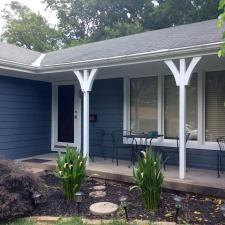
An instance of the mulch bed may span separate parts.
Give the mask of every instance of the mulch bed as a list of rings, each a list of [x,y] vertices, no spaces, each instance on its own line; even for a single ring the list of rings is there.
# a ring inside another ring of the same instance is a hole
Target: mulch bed
[[[100,217],[92,215],[89,210],[89,206],[95,202],[104,201],[109,201],[118,204],[118,198],[123,195],[127,195],[129,198],[128,214],[130,219],[150,219],[150,217],[157,221],[167,221],[172,222],[174,218],[175,209],[173,197],[177,194],[182,197],[182,207],[179,214],[179,222],[183,224],[210,224],[214,225],[225,224],[225,220],[220,211],[219,207],[224,201],[224,200],[212,197],[208,197],[200,195],[163,190],[159,208],[154,215],[150,214],[147,210],[144,209],[141,199],[140,191],[137,189],[130,190],[131,185],[123,183],[106,182],[106,195],[104,198],[94,199],[87,195],[92,191],[92,187],[99,184],[100,181],[89,179],[84,184],[81,191],[85,194],[85,196],[81,205],[81,216],[91,219],[110,219],[113,217]],[[34,216],[73,216],[78,215],[76,203],[70,203],[65,200],[59,179],[51,173],[47,173],[41,176],[47,186],[48,186],[46,196],[43,202],[39,204],[33,213]],[[122,209],[117,212],[116,217],[121,218],[125,216]]]

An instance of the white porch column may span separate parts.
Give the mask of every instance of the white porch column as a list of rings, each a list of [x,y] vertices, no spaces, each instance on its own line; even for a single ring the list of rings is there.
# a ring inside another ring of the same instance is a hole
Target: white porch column
[[[179,87],[179,177],[180,179],[184,179],[186,175],[186,86],[189,85],[189,84],[191,77],[193,71],[198,62],[200,61],[201,57],[193,57],[187,69],[186,68],[186,59],[179,59],[180,66],[179,69],[177,67],[173,61],[174,60],[168,60],[164,63],[168,66],[172,73],[175,79],[177,87],[178,85]]]
[[[74,71],[75,74],[80,84],[82,92],[83,92],[83,155],[87,157],[87,165],[89,162],[89,92],[90,92],[92,88],[93,82],[97,73],[97,69],[91,69],[90,71],[88,70],[78,71]]]

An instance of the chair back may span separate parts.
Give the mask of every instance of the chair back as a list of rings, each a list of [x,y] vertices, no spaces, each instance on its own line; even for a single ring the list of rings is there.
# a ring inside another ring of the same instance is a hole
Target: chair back
[[[101,146],[103,143],[104,138],[105,134],[105,130],[101,129],[93,129],[91,133],[91,139],[90,137],[91,141],[91,144],[95,146]]]
[[[217,137],[217,142],[219,146],[220,150],[220,151],[224,151],[225,149],[225,137],[219,137],[218,139]]]
[[[123,144],[124,137],[125,139],[126,137],[126,136],[131,134],[131,132],[127,130],[116,130],[112,131],[111,135],[114,147],[115,146],[122,146]]]
[[[190,133],[189,132],[186,132],[186,144],[189,139],[190,135]],[[179,148],[179,137],[175,138],[177,139],[177,148]]]

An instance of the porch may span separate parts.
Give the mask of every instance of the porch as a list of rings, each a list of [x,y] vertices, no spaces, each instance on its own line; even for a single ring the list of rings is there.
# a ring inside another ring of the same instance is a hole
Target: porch
[[[200,169],[194,168],[187,168],[186,178],[182,180],[179,177],[179,168],[176,166],[168,166],[166,170],[167,171],[163,171],[165,177],[163,186],[168,189],[188,192],[214,196],[221,197],[225,197],[225,174],[222,174],[220,179],[217,178],[217,174],[215,170]],[[94,162],[90,161],[87,170],[88,176],[91,176],[102,179],[109,180],[133,183],[132,178],[132,173],[133,169],[131,166],[129,169],[130,162],[125,160],[120,160],[119,164],[118,166],[109,159],[104,160],[104,158],[96,157]],[[49,153],[21,159],[17,160],[22,163],[26,170],[39,173],[45,170],[54,170],[56,166],[57,153]]]

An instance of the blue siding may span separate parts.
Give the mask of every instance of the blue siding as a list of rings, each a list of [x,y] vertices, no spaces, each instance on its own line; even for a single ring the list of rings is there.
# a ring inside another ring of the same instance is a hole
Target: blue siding
[[[94,128],[105,129],[106,135],[104,139],[103,146],[101,149],[95,149],[95,156],[101,156],[103,151],[105,152],[106,156],[111,157],[112,153],[112,139],[110,134],[114,130],[119,129],[123,129],[123,79],[107,79],[105,80],[96,80],[94,83],[93,89],[90,96],[90,114],[98,114],[98,121],[94,124],[90,124],[90,132],[93,132]],[[216,169],[216,157],[217,151],[209,150],[187,149],[187,165],[190,167],[196,167],[212,169]],[[178,165],[178,154],[173,154],[169,160],[169,163]],[[119,157],[122,159],[129,159],[130,155],[129,151],[121,151]],[[90,148],[94,148],[93,147],[90,143]]]
[[[95,155],[98,156],[102,155],[103,150],[108,158],[112,156],[112,144],[111,131],[119,129],[123,130],[123,79],[105,79],[103,80],[95,80],[92,91],[90,95],[90,114],[97,114],[98,118],[97,122],[93,124],[90,124],[90,132],[93,132],[94,129],[104,129],[106,133],[104,139],[103,146],[101,149],[95,148]],[[120,157],[126,157],[129,153],[123,153],[126,155],[120,155]],[[94,148],[93,147],[90,142],[90,148]]]
[[[2,76],[0,76],[0,156],[13,159],[23,157],[49,152],[51,148],[51,84],[44,82],[13,78]]]

